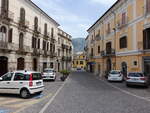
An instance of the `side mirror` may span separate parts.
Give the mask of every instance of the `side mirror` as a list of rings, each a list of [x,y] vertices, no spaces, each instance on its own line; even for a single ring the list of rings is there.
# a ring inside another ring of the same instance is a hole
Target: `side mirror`
[[[0,81],[3,81],[3,79],[4,78],[0,77]]]

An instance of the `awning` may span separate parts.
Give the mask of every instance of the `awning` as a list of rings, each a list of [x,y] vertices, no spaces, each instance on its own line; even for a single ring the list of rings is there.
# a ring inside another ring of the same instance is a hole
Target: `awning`
[[[97,63],[95,62],[89,62],[86,64],[91,65],[95,65]]]

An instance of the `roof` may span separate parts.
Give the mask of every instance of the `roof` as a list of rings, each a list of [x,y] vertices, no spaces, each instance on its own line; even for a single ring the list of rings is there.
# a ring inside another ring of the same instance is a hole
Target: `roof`
[[[118,0],[105,12],[93,25],[86,31],[88,31],[98,23],[110,10],[119,2],[121,1],[119,0]]]
[[[27,74],[36,73],[41,73],[39,72],[34,71],[22,70],[16,70],[18,71],[14,71],[12,72],[19,73],[23,73]]]
[[[51,20],[58,26],[60,26],[60,24],[58,23],[46,13],[39,7],[33,2],[30,0],[28,0],[29,2],[37,8],[46,16]]]

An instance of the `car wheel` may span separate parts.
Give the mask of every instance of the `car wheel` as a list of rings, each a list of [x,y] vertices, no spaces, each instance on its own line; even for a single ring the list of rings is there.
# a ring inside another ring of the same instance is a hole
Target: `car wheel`
[[[36,93],[38,94],[39,95],[43,92],[41,91]]]
[[[28,90],[27,89],[23,89],[22,91],[21,89],[20,96],[25,99],[28,98],[29,98],[30,94]]]

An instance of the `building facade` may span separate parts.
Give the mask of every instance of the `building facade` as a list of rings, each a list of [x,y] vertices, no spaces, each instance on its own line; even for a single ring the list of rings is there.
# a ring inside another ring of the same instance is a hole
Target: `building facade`
[[[122,70],[125,76],[128,72],[145,72],[146,74],[150,74],[150,37],[149,39],[150,31],[150,0],[118,0],[111,8],[107,10],[105,14],[100,17],[88,30],[89,35],[86,39],[87,44],[86,46],[86,50],[88,59],[88,66],[87,66],[90,71],[101,76],[105,75],[111,70],[113,69]]]
[[[62,30],[60,29],[58,29],[58,60],[57,58],[58,64],[58,71],[63,70],[71,70],[72,66],[72,59],[73,51],[72,38],[71,36]]]
[[[24,70],[24,69],[28,70],[43,71],[43,69],[48,67],[56,69],[57,68],[57,64],[58,32],[58,28],[59,24],[36,5],[30,0],[0,0],[0,76],[5,73],[9,71],[16,70]]]
[[[84,52],[81,52],[74,54],[73,61],[73,68],[76,69],[80,69],[85,70],[86,68],[86,57]]]

